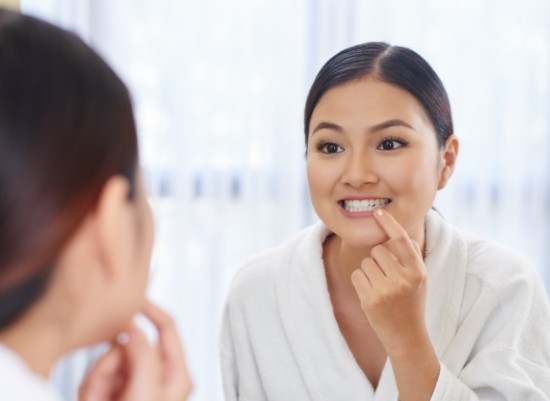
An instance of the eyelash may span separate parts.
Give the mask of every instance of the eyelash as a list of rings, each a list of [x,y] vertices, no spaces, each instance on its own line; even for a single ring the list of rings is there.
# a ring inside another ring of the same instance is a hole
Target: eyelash
[[[390,136],[390,137],[383,138],[377,148],[378,150],[389,151],[398,149],[407,145],[408,144],[407,142],[395,137]],[[388,142],[397,143],[400,145],[396,147],[394,147],[391,149],[382,149],[382,144],[386,143]]]
[[[339,153],[343,148],[335,143],[333,142],[328,141],[324,141],[324,142],[319,143],[316,147],[317,150],[325,154],[330,154]],[[325,149],[328,145],[332,145],[337,147],[340,150],[336,152],[329,152]]]
[[[398,138],[391,136],[390,137],[386,137],[382,139],[377,147],[378,150],[387,151],[395,150],[405,146],[409,143]],[[317,150],[325,154],[332,154],[342,152],[343,148],[335,143],[330,141],[323,141],[316,146]],[[396,143],[399,145],[394,147],[390,149],[382,149],[382,145],[387,142]],[[337,146],[338,150],[334,152],[329,152],[326,148],[330,145]]]

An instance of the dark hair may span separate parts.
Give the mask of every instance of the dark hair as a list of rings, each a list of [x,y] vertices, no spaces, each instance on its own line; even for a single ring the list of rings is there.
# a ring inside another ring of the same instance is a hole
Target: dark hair
[[[74,34],[32,17],[0,9],[0,329],[14,321],[38,299],[46,287],[59,253],[89,212],[95,207],[103,186],[110,176],[120,174],[128,178],[131,188],[129,197],[133,197],[134,179],[138,158],[136,131],[130,97],[126,86],[99,56]]]
[[[415,97],[424,108],[435,129],[439,146],[443,147],[447,139],[453,132],[453,127],[450,104],[444,86],[435,72],[423,58],[411,49],[398,46],[391,46],[382,42],[369,42],[350,47],[340,52],[327,61],[316,77],[310,89],[305,106],[304,121],[305,141],[307,147],[310,120],[315,107],[323,95],[330,89],[336,86],[371,75],[384,82],[398,86],[405,90]]]

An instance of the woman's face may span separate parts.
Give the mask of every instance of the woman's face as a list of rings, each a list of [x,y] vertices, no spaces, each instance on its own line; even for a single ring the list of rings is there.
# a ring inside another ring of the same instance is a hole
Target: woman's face
[[[445,181],[441,179],[443,167],[443,152],[439,149],[434,128],[420,103],[407,91],[371,77],[367,77],[337,86],[326,92],[319,101],[312,114],[308,136],[307,159],[307,169],[310,193],[314,208],[327,227],[349,245],[360,248],[368,248],[383,241],[387,238],[372,217],[373,209],[380,206],[386,208],[408,232],[411,238],[421,241],[423,237],[424,217],[431,207],[437,190],[445,185]]]

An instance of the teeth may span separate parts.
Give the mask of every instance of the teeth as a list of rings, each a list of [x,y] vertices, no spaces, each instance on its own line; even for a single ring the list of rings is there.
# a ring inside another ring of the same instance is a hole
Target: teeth
[[[390,203],[390,199],[369,199],[367,200],[344,200],[343,203],[344,208],[349,212],[362,212],[371,211],[378,207],[385,207]]]

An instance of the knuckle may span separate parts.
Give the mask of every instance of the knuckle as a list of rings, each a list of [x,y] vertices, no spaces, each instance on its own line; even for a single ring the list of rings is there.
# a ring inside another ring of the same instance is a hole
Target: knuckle
[[[422,274],[418,276],[416,281],[415,283],[417,287],[423,287],[425,285],[426,281],[426,275],[424,274]]]
[[[364,274],[361,270],[362,269],[355,269],[351,274],[351,281],[356,284],[357,284],[361,281]]]
[[[401,281],[398,286],[398,292],[402,294],[410,293],[411,291],[412,286],[411,286],[410,282],[406,281]]]
[[[161,317],[159,317],[159,326],[163,328],[165,330],[171,330],[175,328],[176,324],[175,325],[175,321],[169,314],[165,314]]]
[[[371,249],[371,255],[377,257],[375,256],[380,256],[384,251],[385,248],[384,245],[380,244],[376,245]]]
[[[423,269],[415,269],[413,273],[412,278],[414,280],[415,284],[423,284],[427,279],[427,274],[425,270]]]
[[[396,244],[400,246],[405,246],[409,243],[410,239],[407,235],[403,234],[399,234],[395,239]]]
[[[364,259],[363,259],[361,263],[361,268],[363,271],[367,271],[370,267],[371,268],[374,262],[373,258],[372,257],[368,257]]]
[[[378,293],[378,295],[374,298],[373,303],[373,307],[378,308],[379,308],[388,303],[392,298],[392,294],[386,291],[382,291]]]
[[[375,298],[368,300],[364,303],[365,307],[362,309],[366,309],[370,311],[373,311],[379,308],[380,302]]]
[[[389,294],[384,294],[380,293],[375,296],[372,297],[368,300],[369,304],[369,309],[372,311],[380,310],[385,308],[388,303],[393,297]]]
[[[411,294],[413,285],[411,285],[411,283],[407,281],[403,281],[398,283],[397,283],[390,294],[387,294],[387,298],[389,302],[404,298],[408,298]]]

